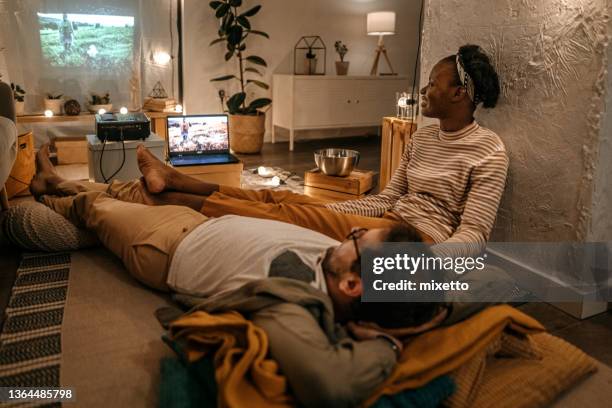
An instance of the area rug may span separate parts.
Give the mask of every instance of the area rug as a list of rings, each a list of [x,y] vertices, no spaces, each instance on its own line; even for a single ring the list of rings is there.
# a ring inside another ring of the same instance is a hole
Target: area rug
[[[70,254],[56,253],[54,254],[36,254],[24,255],[16,275],[16,279],[6,311],[6,317],[0,340],[0,387],[60,387],[61,327],[67,293],[70,264]]]
[[[296,174],[278,167],[272,167],[273,174],[278,177],[279,184],[274,183],[273,177],[266,178],[258,175],[258,167],[243,169],[241,180],[241,188],[253,190],[269,189],[278,190],[286,190],[300,194],[304,194],[304,179]]]

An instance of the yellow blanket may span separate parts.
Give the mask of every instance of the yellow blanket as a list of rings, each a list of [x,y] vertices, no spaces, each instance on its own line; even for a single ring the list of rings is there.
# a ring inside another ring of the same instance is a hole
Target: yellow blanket
[[[451,374],[457,384],[457,391],[446,403],[453,407],[485,407],[489,406],[532,407],[543,406],[586,374],[595,370],[594,361],[572,345],[545,333],[542,324],[511,306],[501,305],[488,308],[464,321],[449,327],[441,327],[408,340],[396,369],[363,405],[370,405],[383,395],[397,393],[403,390],[421,387],[440,375]],[[283,407],[292,405],[286,378],[279,374],[277,363],[266,358],[268,344],[265,332],[234,312],[212,315],[199,311],[176,320],[169,330],[173,338],[187,338],[188,359],[193,362],[209,352],[215,352],[216,378],[219,390],[219,405],[225,407]]]
[[[266,358],[268,350],[268,341],[266,333],[236,312],[229,312],[213,315],[201,311],[197,311],[179,319],[170,325],[171,338],[186,338],[188,342],[186,350],[188,360],[194,362],[210,352],[214,352],[215,377],[218,387],[218,406],[223,407],[289,407],[294,405],[288,391],[286,378],[278,373],[278,366],[276,362]]]

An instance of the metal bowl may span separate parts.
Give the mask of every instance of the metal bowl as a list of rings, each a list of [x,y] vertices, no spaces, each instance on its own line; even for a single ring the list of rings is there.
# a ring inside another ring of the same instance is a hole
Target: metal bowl
[[[348,176],[359,163],[360,155],[358,151],[345,149],[333,148],[329,148],[327,149],[321,149],[314,152],[314,157],[317,167],[325,174],[331,176],[339,176],[343,177]]]

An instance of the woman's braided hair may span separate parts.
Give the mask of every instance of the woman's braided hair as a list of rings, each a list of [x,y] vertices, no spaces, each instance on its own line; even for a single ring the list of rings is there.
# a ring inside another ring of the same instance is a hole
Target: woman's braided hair
[[[477,106],[481,101],[484,108],[492,108],[496,106],[500,93],[499,77],[486,53],[477,45],[468,44],[460,47],[457,54],[464,69],[471,78],[474,84],[474,102]],[[446,60],[455,64],[456,55],[446,57]],[[461,84],[458,72],[457,73],[457,83]]]

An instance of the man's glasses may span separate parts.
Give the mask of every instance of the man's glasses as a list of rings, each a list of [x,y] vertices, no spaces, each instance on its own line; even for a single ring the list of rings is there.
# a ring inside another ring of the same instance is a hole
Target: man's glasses
[[[360,237],[364,235],[368,230],[367,228],[355,228],[357,229],[353,229],[347,236],[346,239],[350,239],[353,241],[355,249],[357,256],[356,263],[361,263],[361,256],[359,248],[357,241]]]

